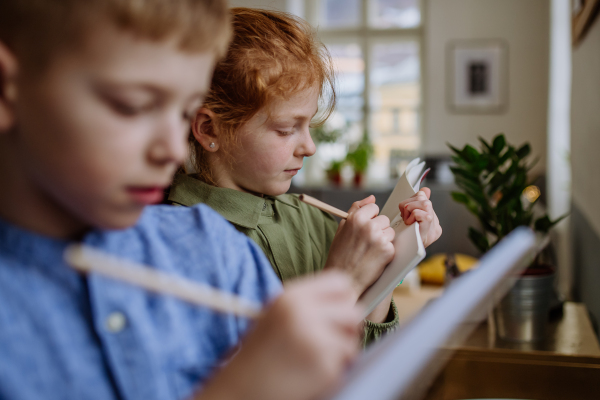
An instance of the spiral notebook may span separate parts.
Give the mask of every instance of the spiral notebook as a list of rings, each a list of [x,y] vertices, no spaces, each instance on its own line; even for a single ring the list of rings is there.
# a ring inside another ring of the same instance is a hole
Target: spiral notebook
[[[537,240],[531,229],[519,227],[506,237],[483,257],[476,268],[453,282],[446,290],[442,296],[423,309],[415,318],[395,332],[390,334],[367,349],[349,370],[344,382],[329,400],[361,400],[367,398],[382,400],[416,400],[421,398],[452,353],[452,348],[463,343],[470,333],[486,317],[488,312],[506,293],[524,268],[531,263],[536,253],[543,247],[543,240]]]

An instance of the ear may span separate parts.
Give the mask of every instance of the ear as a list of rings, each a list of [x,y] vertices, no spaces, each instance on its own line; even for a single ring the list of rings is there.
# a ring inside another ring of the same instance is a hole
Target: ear
[[[219,141],[215,125],[216,119],[216,115],[210,110],[206,108],[200,108],[197,112],[192,125],[192,131],[195,138],[207,152],[216,152],[219,147]]]
[[[0,134],[8,131],[14,126],[15,122],[14,105],[17,99],[17,85],[16,80],[18,69],[17,59],[4,43],[0,40]]]

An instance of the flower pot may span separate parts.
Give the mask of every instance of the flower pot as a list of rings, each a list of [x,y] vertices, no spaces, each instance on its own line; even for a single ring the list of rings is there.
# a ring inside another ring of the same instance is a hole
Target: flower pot
[[[355,172],[354,176],[353,181],[355,187],[358,188],[362,187],[363,175],[363,173],[361,172]]]
[[[504,340],[518,342],[530,342],[539,341],[544,339],[548,323],[550,304],[555,274],[553,270],[547,269],[544,274],[526,275],[520,277],[508,293],[494,309],[493,313],[497,336]]]
[[[338,187],[340,187],[342,179],[341,178],[341,173],[338,171],[334,172],[328,172],[327,177],[328,175],[329,182],[333,184],[333,186]]]

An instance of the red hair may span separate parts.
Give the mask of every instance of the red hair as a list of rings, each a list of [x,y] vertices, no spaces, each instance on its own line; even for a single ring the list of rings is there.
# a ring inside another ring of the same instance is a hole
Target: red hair
[[[313,125],[323,124],[335,106],[334,74],[330,56],[326,48],[316,39],[314,30],[307,22],[288,13],[246,8],[232,8],[231,12],[233,31],[233,37],[226,56],[216,65],[209,92],[202,107],[214,112],[213,129],[218,132],[220,142],[227,148],[235,144],[235,133],[243,124],[247,122],[260,110],[277,98],[285,98],[291,94],[315,86],[320,87],[320,99],[324,99],[326,95],[328,101],[319,121],[313,121]],[[204,148],[190,134],[192,162],[200,179],[214,185]]]

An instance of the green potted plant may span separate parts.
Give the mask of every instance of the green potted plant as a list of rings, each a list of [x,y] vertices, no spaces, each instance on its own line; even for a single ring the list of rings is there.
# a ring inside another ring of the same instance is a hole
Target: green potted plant
[[[310,132],[312,138],[316,146],[316,153],[311,157],[305,158],[304,171],[306,183],[320,183],[324,172],[327,179],[338,187],[341,183],[341,179],[340,170],[342,166],[340,161],[333,161],[328,157],[324,160],[323,153],[324,148],[338,144],[345,148],[345,133],[347,129],[347,124],[339,128],[331,128],[330,124],[325,123],[317,126],[311,127]],[[343,157],[347,153],[344,149],[343,154],[339,154],[338,157]],[[328,164],[330,165],[328,169],[322,169]]]
[[[362,183],[364,174],[368,167],[371,158],[374,152],[373,146],[369,138],[368,132],[365,131],[361,140],[357,145],[355,149],[347,154],[346,159],[353,168],[355,174],[354,177],[354,183],[358,188]]]
[[[326,172],[328,179],[334,186],[340,186],[341,184],[341,170],[345,162],[345,160],[338,160],[332,162]]]
[[[529,196],[529,201],[524,196],[533,186],[527,175],[535,163],[528,160],[531,150],[530,145],[526,143],[517,148],[507,143],[504,134],[498,134],[491,143],[480,137],[480,151],[467,144],[462,150],[447,144],[454,153],[453,158],[454,164],[451,168],[457,185],[462,190],[452,192],[452,198],[457,202],[465,205],[469,211],[477,217],[480,227],[469,227],[468,237],[482,253],[486,252],[518,226],[528,226],[541,233],[545,234],[565,216],[553,221],[547,215],[535,216],[534,207],[539,196]],[[509,293],[499,304],[494,311],[497,331],[501,338],[520,341],[535,341],[543,338],[548,312],[550,297],[553,290],[554,268],[541,262],[540,257],[536,257]]]

